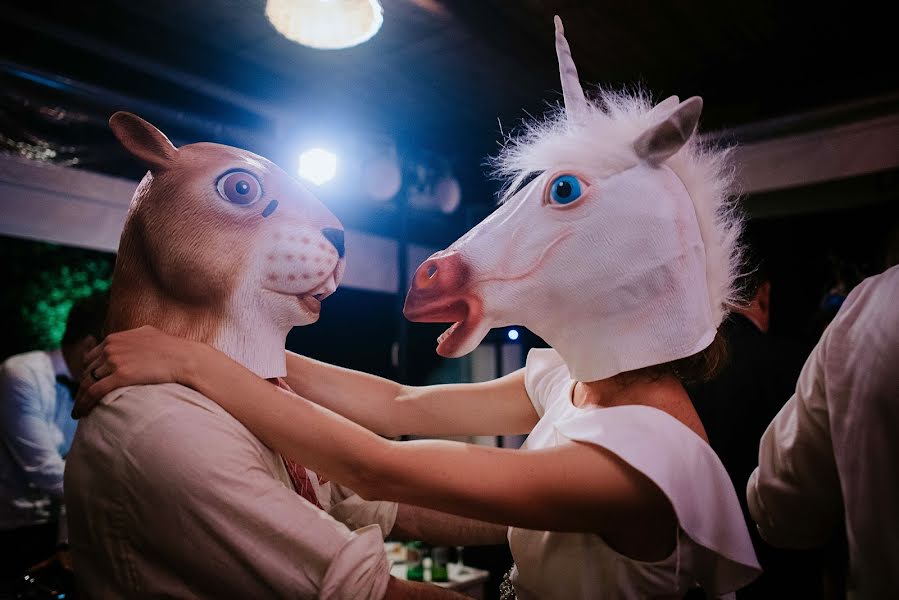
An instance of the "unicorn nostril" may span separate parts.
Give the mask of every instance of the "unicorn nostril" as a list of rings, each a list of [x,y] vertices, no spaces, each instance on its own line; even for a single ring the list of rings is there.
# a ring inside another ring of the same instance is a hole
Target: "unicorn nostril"
[[[467,268],[458,253],[454,251],[433,256],[425,261],[418,269],[413,277],[412,288],[420,290],[429,290],[433,292],[452,289],[458,286],[466,276]]]
[[[344,236],[344,232],[342,229],[330,228],[324,228],[321,232],[324,237],[334,246],[338,253],[339,258],[343,258],[345,253]]]

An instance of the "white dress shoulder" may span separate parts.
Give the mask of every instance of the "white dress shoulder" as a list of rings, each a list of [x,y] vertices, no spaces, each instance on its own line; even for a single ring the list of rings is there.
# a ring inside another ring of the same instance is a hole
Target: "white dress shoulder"
[[[578,408],[570,402],[574,383],[560,355],[551,349],[531,350],[526,365],[526,389],[540,418],[524,446],[530,449],[550,448],[571,441],[590,443],[610,451],[652,480],[667,496],[675,510],[679,527],[676,548],[668,558],[655,562],[643,562],[620,555],[595,534],[547,532],[510,528],[509,543],[516,565],[511,579],[519,600],[681,597],[698,583],[710,596],[723,596],[749,583],[761,572],[731,480],[711,447],[681,422],[661,410],[644,406]]]

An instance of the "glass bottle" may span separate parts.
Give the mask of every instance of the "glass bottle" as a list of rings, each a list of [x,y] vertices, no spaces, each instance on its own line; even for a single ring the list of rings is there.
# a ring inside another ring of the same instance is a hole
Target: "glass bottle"
[[[419,541],[411,541],[406,544],[407,564],[406,578],[411,581],[423,581],[424,577],[423,558],[423,544]]]
[[[449,549],[445,547],[434,547],[431,553],[432,558],[431,575],[431,581],[436,582],[445,582],[449,581],[448,573]]]

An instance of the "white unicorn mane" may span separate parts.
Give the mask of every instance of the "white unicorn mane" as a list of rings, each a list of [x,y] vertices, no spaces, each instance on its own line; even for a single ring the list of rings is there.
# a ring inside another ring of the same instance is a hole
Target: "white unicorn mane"
[[[569,115],[560,107],[544,120],[524,122],[522,132],[507,138],[499,155],[491,160],[495,175],[507,181],[499,195],[504,203],[513,195],[530,174],[543,171],[570,168],[606,178],[634,166],[640,162],[632,146],[638,136],[664,116],[654,113],[650,98],[644,93],[617,92],[600,89],[594,99],[588,100],[576,115]],[[729,149],[716,148],[700,141],[698,135],[693,135],[687,143],[664,163],[681,179],[693,203],[706,254],[706,275],[713,320],[718,327],[732,306],[742,303],[736,282],[742,268],[742,251],[739,241],[742,229],[742,219],[737,211],[733,169],[729,161]]]

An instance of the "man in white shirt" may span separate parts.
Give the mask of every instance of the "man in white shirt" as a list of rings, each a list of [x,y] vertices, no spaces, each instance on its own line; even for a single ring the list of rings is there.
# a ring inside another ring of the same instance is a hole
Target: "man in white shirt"
[[[3,580],[17,579],[25,569],[51,556],[58,542],[65,542],[65,521],[60,516],[65,460],[75,432],[76,423],[70,416],[77,386],[74,382],[80,380],[84,355],[97,344],[105,316],[107,295],[99,295],[76,303],[69,312],[61,347],[51,351],[34,351],[10,357],[0,365],[0,548],[15,549],[0,565]]]
[[[781,547],[808,548],[823,545],[840,525],[845,526],[849,555],[847,587],[850,597],[869,598],[899,597],[899,382],[899,265],[864,281],[852,291],[806,362],[793,395],[766,431],[760,446],[758,467],[749,480],[747,492],[749,508],[763,538]]]
[[[98,409],[81,422],[66,466],[65,491],[75,572],[80,591],[93,598],[307,598],[353,600],[452,598],[455,594],[437,587],[392,578],[381,535],[396,529],[396,504],[369,502],[272,451],[218,405],[195,390],[176,384],[126,386],[105,395]],[[307,190],[268,160],[236,148],[207,143],[175,148],[162,132],[133,114],[116,113],[109,124],[126,149],[151,168],[135,193],[119,245],[105,334],[150,324],[214,346],[276,386],[287,387],[280,379],[286,372],[285,339],[292,326],[316,322],[321,301],[335,290],[345,268],[343,230],[336,218]],[[100,382],[105,375],[92,368],[85,381]]]

